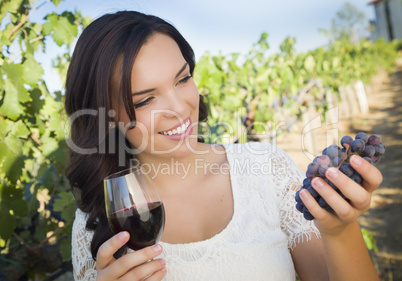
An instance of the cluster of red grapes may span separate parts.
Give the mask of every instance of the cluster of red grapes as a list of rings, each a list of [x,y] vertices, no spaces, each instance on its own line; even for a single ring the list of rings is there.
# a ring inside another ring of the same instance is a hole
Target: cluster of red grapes
[[[349,157],[353,155],[359,155],[372,164],[377,163],[381,158],[385,152],[385,146],[381,141],[379,136],[373,134],[369,136],[365,132],[360,132],[355,137],[355,139],[349,136],[344,136],[341,140],[342,148],[334,144],[324,149],[321,155],[315,158],[308,166],[306,177],[303,181],[303,185],[300,190],[296,192],[295,201],[296,199],[296,209],[303,213],[304,218],[308,220],[312,220],[315,218],[304,205],[300,198],[299,191],[306,188],[309,192],[316,200],[320,206],[328,211],[333,212],[333,210],[327,203],[314,189],[311,184],[312,179],[315,177],[321,177],[336,191],[346,200],[348,200],[333,183],[326,179],[325,174],[326,170],[330,167],[335,167],[359,184],[362,182],[362,178],[358,172],[357,173],[349,163]]]

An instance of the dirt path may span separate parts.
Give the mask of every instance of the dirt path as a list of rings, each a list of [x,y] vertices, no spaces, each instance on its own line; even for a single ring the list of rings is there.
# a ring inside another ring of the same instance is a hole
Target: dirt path
[[[380,135],[386,145],[386,150],[385,157],[377,166],[381,171],[384,177],[384,180],[379,189],[375,191],[372,203],[373,208],[361,217],[360,222],[363,227],[371,231],[376,240],[379,251],[376,253],[372,253],[372,259],[381,275],[382,280],[402,280],[402,61],[399,61],[396,71],[390,75],[375,80],[368,92],[368,98],[370,109],[370,113],[363,117],[361,121],[352,123],[350,127],[350,131],[356,134],[358,130],[366,130]]]
[[[355,136],[359,131],[378,134],[386,145],[385,157],[376,165],[384,175],[384,180],[379,189],[374,192],[372,199],[372,208],[361,217],[359,221],[362,227],[371,231],[377,243],[378,252],[371,251],[372,260],[382,281],[402,281],[402,57],[398,62],[395,72],[389,75],[384,72],[374,77],[372,84],[366,87],[369,109],[369,113],[360,115],[350,120],[341,120],[338,124],[317,129],[314,133],[320,136],[316,144],[321,150],[327,146],[327,132],[332,129],[338,129],[339,138],[345,135]],[[306,156],[301,147],[302,133],[296,133],[277,140],[277,145],[287,151],[299,167],[304,171],[311,160]]]

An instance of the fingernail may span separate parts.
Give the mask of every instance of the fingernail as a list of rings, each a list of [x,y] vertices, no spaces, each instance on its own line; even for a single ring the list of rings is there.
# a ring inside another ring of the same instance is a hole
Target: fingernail
[[[125,242],[128,236],[127,232],[122,232],[118,234],[119,239],[124,242]]]
[[[301,190],[299,194],[300,196],[301,197],[305,199],[307,198],[307,195],[308,191],[306,190]]]
[[[319,187],[323,187],[323,185],[324,185],[322,180],[318,178],[316,179],[315,179],[313,183],[315,185],[313,186]]]
[[[161,246],[159,245],[155,245],[153,248],[154,252],[158,252],[161,251]]]
[[[166,267],[161,270],[161,271],[165,273],[167,272],[167,268]]]
[[[358,166],[362,163],[362,159],[361,158],[357,156],[353,156],[352,158],[352,162],[357,166]]]
[[[338,169],[334,168],[329,168],[326,173],[326,177],[331,178],[333,179],[337,177],[339,172]]]
[[[163,259],[160,259],[160,263],[164,266],[166,263],[167,262]]]

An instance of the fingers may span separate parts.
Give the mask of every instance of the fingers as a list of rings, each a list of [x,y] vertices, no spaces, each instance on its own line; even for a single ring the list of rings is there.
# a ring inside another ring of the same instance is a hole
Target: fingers
[[[96,268],[97,270],[101,270],[107,266],[113,261],[115,260],[113,256],[128,240],[129,236],[128,232],[120,232],[120,233],[114,236],[101,245],[97,253],[96,261]]]
[[[98,280],[141,280],[148,276],[152,275],[157,271],[162,270],[165,266],[165,261],[161,259],[152,260],[162,253],[162,247],[159,245],[155,245],[137,251],[126,254],[111,263],[110,262],[101,269],[97,264],[98,276]],[[102,261],[108,260],[107,254],[111,252],[114,246],[109,246],[114,243],[113,238],[105,242],[102,246],[105,245],[103,254],[98,252],[98,257],[102,257]],[[104,266],[104,263],[100,264]]]
[[[352,166],[363,178],[362,186],[369,192],[371,192],[375,190],[382,182],[383,181],[383,177],[380,171],[374,166],[359,156],[354,154],[351,158],[350,162]]]
[[[314,217],[319,221],[324,221],[333,219],[334,215],[325,210],[325,209],[321,208],[317,202],[311,194],[305,189],[304,189],[300,191],[300,196],[302,201],[305,206]]]
[[[326,172],[325,176],[342,192],[342,194],[348,198],[353,206],[358,209],[367,209],[370,203],[370,193],[364,188],[355,182],[337,169],[335,168],[329,168]]]
[[[165,260],[161,259],[157,259],[150,261],[136,267],[120,278],[119,281],[125,281],[142,280],[146,278],[147,281],[152,280],[162,280],[167,271],[165,266],[166,264]]]
[[[352,221],[355,217],[356,213],[352,206],[336,191],[322,179],[317,177],[313,179],[312,184],[314,188],[326,202],[334,211],[340,219],[346,222]],[[356,184],[353,181],[352,184]],[[366,194],[367,192],[363,190]]]
[[[136,272],[138,271],[142,274],[143,269],[142,268],[143,264],[146,265],[145,269],[149,268],[148,263],[152,263],[154,265],[153,260],[152,262],[147,262],[153,259],[162,253],[162,247],[159,245],[150,246],[145,248],[125,255],[119,258],[117,261],[110,265],[110,270],[114,275],[114,272],[123,272],[123,273],[127,272],[131,269],[140,265],[142,266],[132,270]],[[146,276],[154,272],[146,272]],[[158,268],[158,270],[160,269],[162,268]],[[160,260],[155,260],[158,261]]]
[[[162,280],[165,275],[167,272],[166,267],[156,272],[150,277],[145,280],[147,281],[158,281]]]

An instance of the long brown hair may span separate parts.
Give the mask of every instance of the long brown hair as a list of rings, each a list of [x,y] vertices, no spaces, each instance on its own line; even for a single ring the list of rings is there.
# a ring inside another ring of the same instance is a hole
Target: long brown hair
[[[141,47],[152,34],[157,32],[170,36],[178,45],[184,58],[189,65],[191,75],[195,66],[194,52],[191,47],[174,26],[158,17],[131,11],[121,11],[113,14],[107,14],[93,21],[83,32],[78,40],[68,69],[66,83],[65,108],[67,113],[71,118],[70,142],[75,146],[70,146],[70,164],[65,174],[68,178],[79,208],[89,215],[87,221],[86,228],[95,232],[91,244],[91,252],[94,259],[101,244],[113,236],[106,217],[103,189],[103,179],[108,175],[129,167],[129,161],[131,157],[125,148],[130,145],[119,129],[110,129],[109,125],[112,118],[100,118],[101,112],[106,113],[112,112],[112,93],[122,100],[130,120],[135,121],[135,113],[131,91],[131,72],[134,61]],[[200,95],[199,122],[207,119],[207,109]],[[123,166],[119,160],[120,153],[115,151],[124,151],[125,160]],[[116,150],[110,152],[109,145],[112,141],[117,146]],[[116,73],[119,77],[119,83],[112,83]],[[117,253],[116,257],[122,255],[124,248]]]

